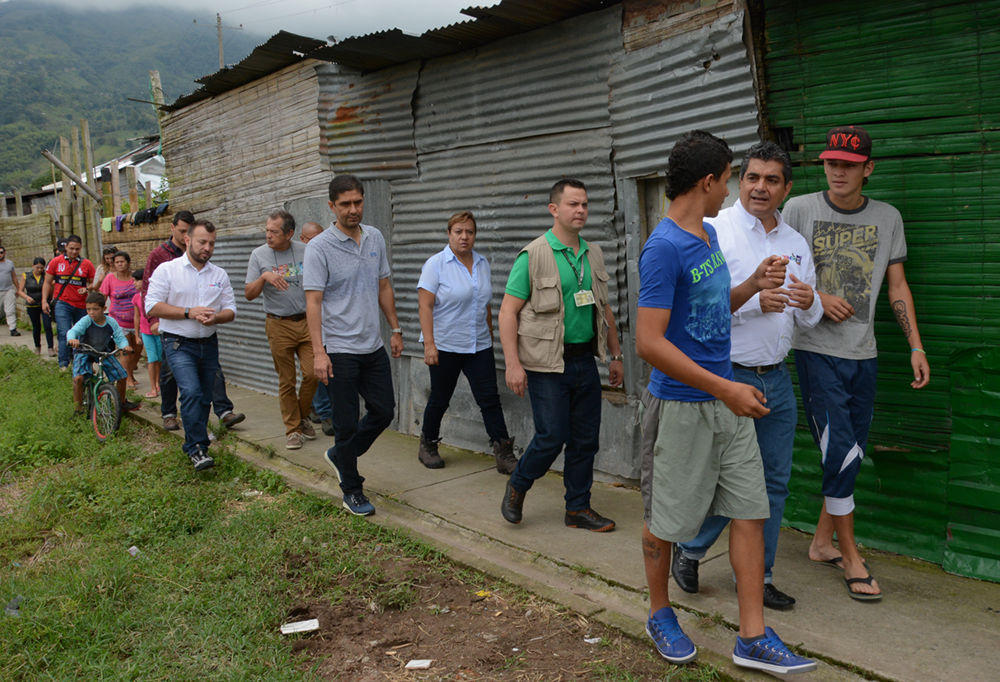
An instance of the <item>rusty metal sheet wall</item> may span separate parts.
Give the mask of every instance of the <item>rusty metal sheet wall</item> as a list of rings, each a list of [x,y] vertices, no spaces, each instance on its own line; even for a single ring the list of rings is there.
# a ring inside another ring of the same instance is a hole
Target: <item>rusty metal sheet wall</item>
[[[490,261],[493,279],[492,313],[496,319],[511,266],[519,250],[552,226],[552,218],[547,209],[549,188],[561,177],[577,177],[587,184],[590,207],[589,221],[582,234],[585,240],[601,245],[611,280],[608,285],[612,308],[619,309],[620,288],[618,273],[623,271],[624,245],[620,221],[616,217],[609,128],[506,141],[420,155],[420,179],[392,183],[393,219],[392,266],[397,308],[402,326],[411,331],[412,339],[419,329],[416,287],[423,263],[447,244],[446,228],[449,216],[464,209],[474,212],[478,225],[476,249]],[[411,343],[405,352],[422,355],[419,343]],[[497,338],[497,359],[502,361]]]
[[[276,396],[278,392],[278,380],[265,332],[263,302],[262,296],[249,303],[243,296],[247,266],[252,250],[265,243],[263,231],[254,234],[234,235],[220,235],[211,262],[227,271],[234,290],[237,309],[235,321],[218,327],[220,360],[227,382]]]
[[[420,73],[419,85],[414,102],[417,150],[421,153],[540,135],[598,128],[610,125],[608,110],[610,68],[617,55],[623,52],[621,32],[621,7],[616,7],[567,20],[529,33],[501,40],[486,47],[428,61]]]
[[[735,12],[700,28],[671,38],[661,43],[625,54],[612,71],[610,109],[615,155],[615,170],[619,177],[637,177],[662,173],[673,144],[685,132],[696,128],[706,130],[727,140],[738,160],[747,148],[758,141],[758,114],[750,62],[743,41],[743,12]]]
[[[317,69],[319,84],[319,117],[329,168],[335,173],[352,173],[364,179],[399,179],[416,177],[417,173],[412,102],[420,67],[419,61],[364,75],[339,67],[322,67]]]

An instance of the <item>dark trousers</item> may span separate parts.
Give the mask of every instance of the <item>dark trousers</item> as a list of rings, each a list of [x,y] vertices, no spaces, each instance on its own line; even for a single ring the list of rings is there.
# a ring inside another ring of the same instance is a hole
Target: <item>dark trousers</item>
[[[48,349],[54,348],[52,326],[50,316],[42,311],[41,306],[27,306],[26,310],[32,325],[32,330],[35,348],[41,348],[41,332],[44,329]]]
[[[374,352],[366,354],[352,354],[340,353],[328,354],[332,366],[333,378],[329,379],[326,387],[333,409],[335,440],[333,458],[341,477],[340,487],[345,495],[362,492],[364,479],[358,472],[357,461],[371,446],[377,438],[388,426],[394,417],[395,403],[390,361],[384,347]],[[366,412],[364,418],[360,419],[359,396],[364,399]]]
[[[72,350],[67,344],[67,332],[81,319],[86,316],[85,308],[77,308],[61,300],[54,303],[54,318],[57,326],[58,350],[58,363],[60,367],[66,367],[71,364],[73,356]]]
[[[438,438],[442,419],[449,405],[460,375],[464,373],[482,416],[491,443],[509,438],[498,392],[493,348],[488,348],[475,353],[459,353],[439,351],[439,364],[428,366],[431,382],[431,392],[424,411],[422,431],[426,439],[433,440]]]
[[[164,352],[173,368],[175,382],[179,390],[181,411],[185,434],[184,451],[190,456],[198,452],[207,453],[210,443],[207,429],[214,384],[219,371],[217,335],[212,336],[202,342],[172,335],[163,335]]]
[[[178,390],[167,354],[164,351],[164,358],[161,364],[160,384],[161,394],[161,418],[173,417],[177,416],[177,408]],[[234,410],[234,406],[227,396],[224,376],[220,366],[214,383],[212,395],[212,406],[215,413],[220,419],[225,415]]]
[[[564,373],[527,372],[528,388],[535,428],[535,434],[519,461],[508,483],[518,492],[525,493],[548,471],[564,447],[564,476],[566,511],[580,511],[590,507],[590,492],[593,480],[593,463],[599,448],[602,389],[595,359],[592,355],[565,360]]]

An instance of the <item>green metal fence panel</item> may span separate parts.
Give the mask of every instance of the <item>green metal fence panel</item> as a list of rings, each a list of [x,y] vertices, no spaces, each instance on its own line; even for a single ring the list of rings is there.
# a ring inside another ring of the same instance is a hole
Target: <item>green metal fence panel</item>
[[[986,1],[896,0],[874,3],[861,0],[819,1],[765,0],[765,100],[769,126],[797,146],[793,196],[828,188],[819,158],[828,128],[838,125],[863,125],[874,138],[875,170],[864,194],[892,204],[903,214],[908,246],[907,277],[914,295],[917,320],[931,366],[931,385],[918,392],[911,388],[910,350],[890,311],[885,291],[878,304],[875,327],[879,350],[879,383],[870,441],[857,486],[856,536],[864,544],[942,563],[949,571],[1000,581],[1000,448],[1000,361],[989,371],[983,358],[1000,346],[1000,90],[994,84],[1000,69],[1000,3]],[[819,454],[803,422],[795,444],[795,463],[785,521],[812,531],[821,505]]]

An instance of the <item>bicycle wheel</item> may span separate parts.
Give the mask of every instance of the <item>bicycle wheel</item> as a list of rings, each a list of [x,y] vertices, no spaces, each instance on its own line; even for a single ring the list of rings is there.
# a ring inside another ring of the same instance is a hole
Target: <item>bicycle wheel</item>
[[[92,422],[99,442],[103,443],[119,428],[122,415],[120,399],[117,389],[113,384],[105,383],[98,388],[96,399],[92,412]]]

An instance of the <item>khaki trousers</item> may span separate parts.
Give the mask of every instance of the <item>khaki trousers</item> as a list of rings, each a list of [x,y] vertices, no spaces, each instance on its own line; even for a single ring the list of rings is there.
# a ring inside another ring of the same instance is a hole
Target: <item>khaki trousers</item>
[[[279,378],[279,404],[287,435],[301,431],[301,422],[309,416],[313,397],[318,383],[313,371],[313,353],[307,320],[294,321],[265,318],[265,329],[272,355],[274,366]],[[297,394],[296,390],[296,354],[302,371],[302,382]]]

